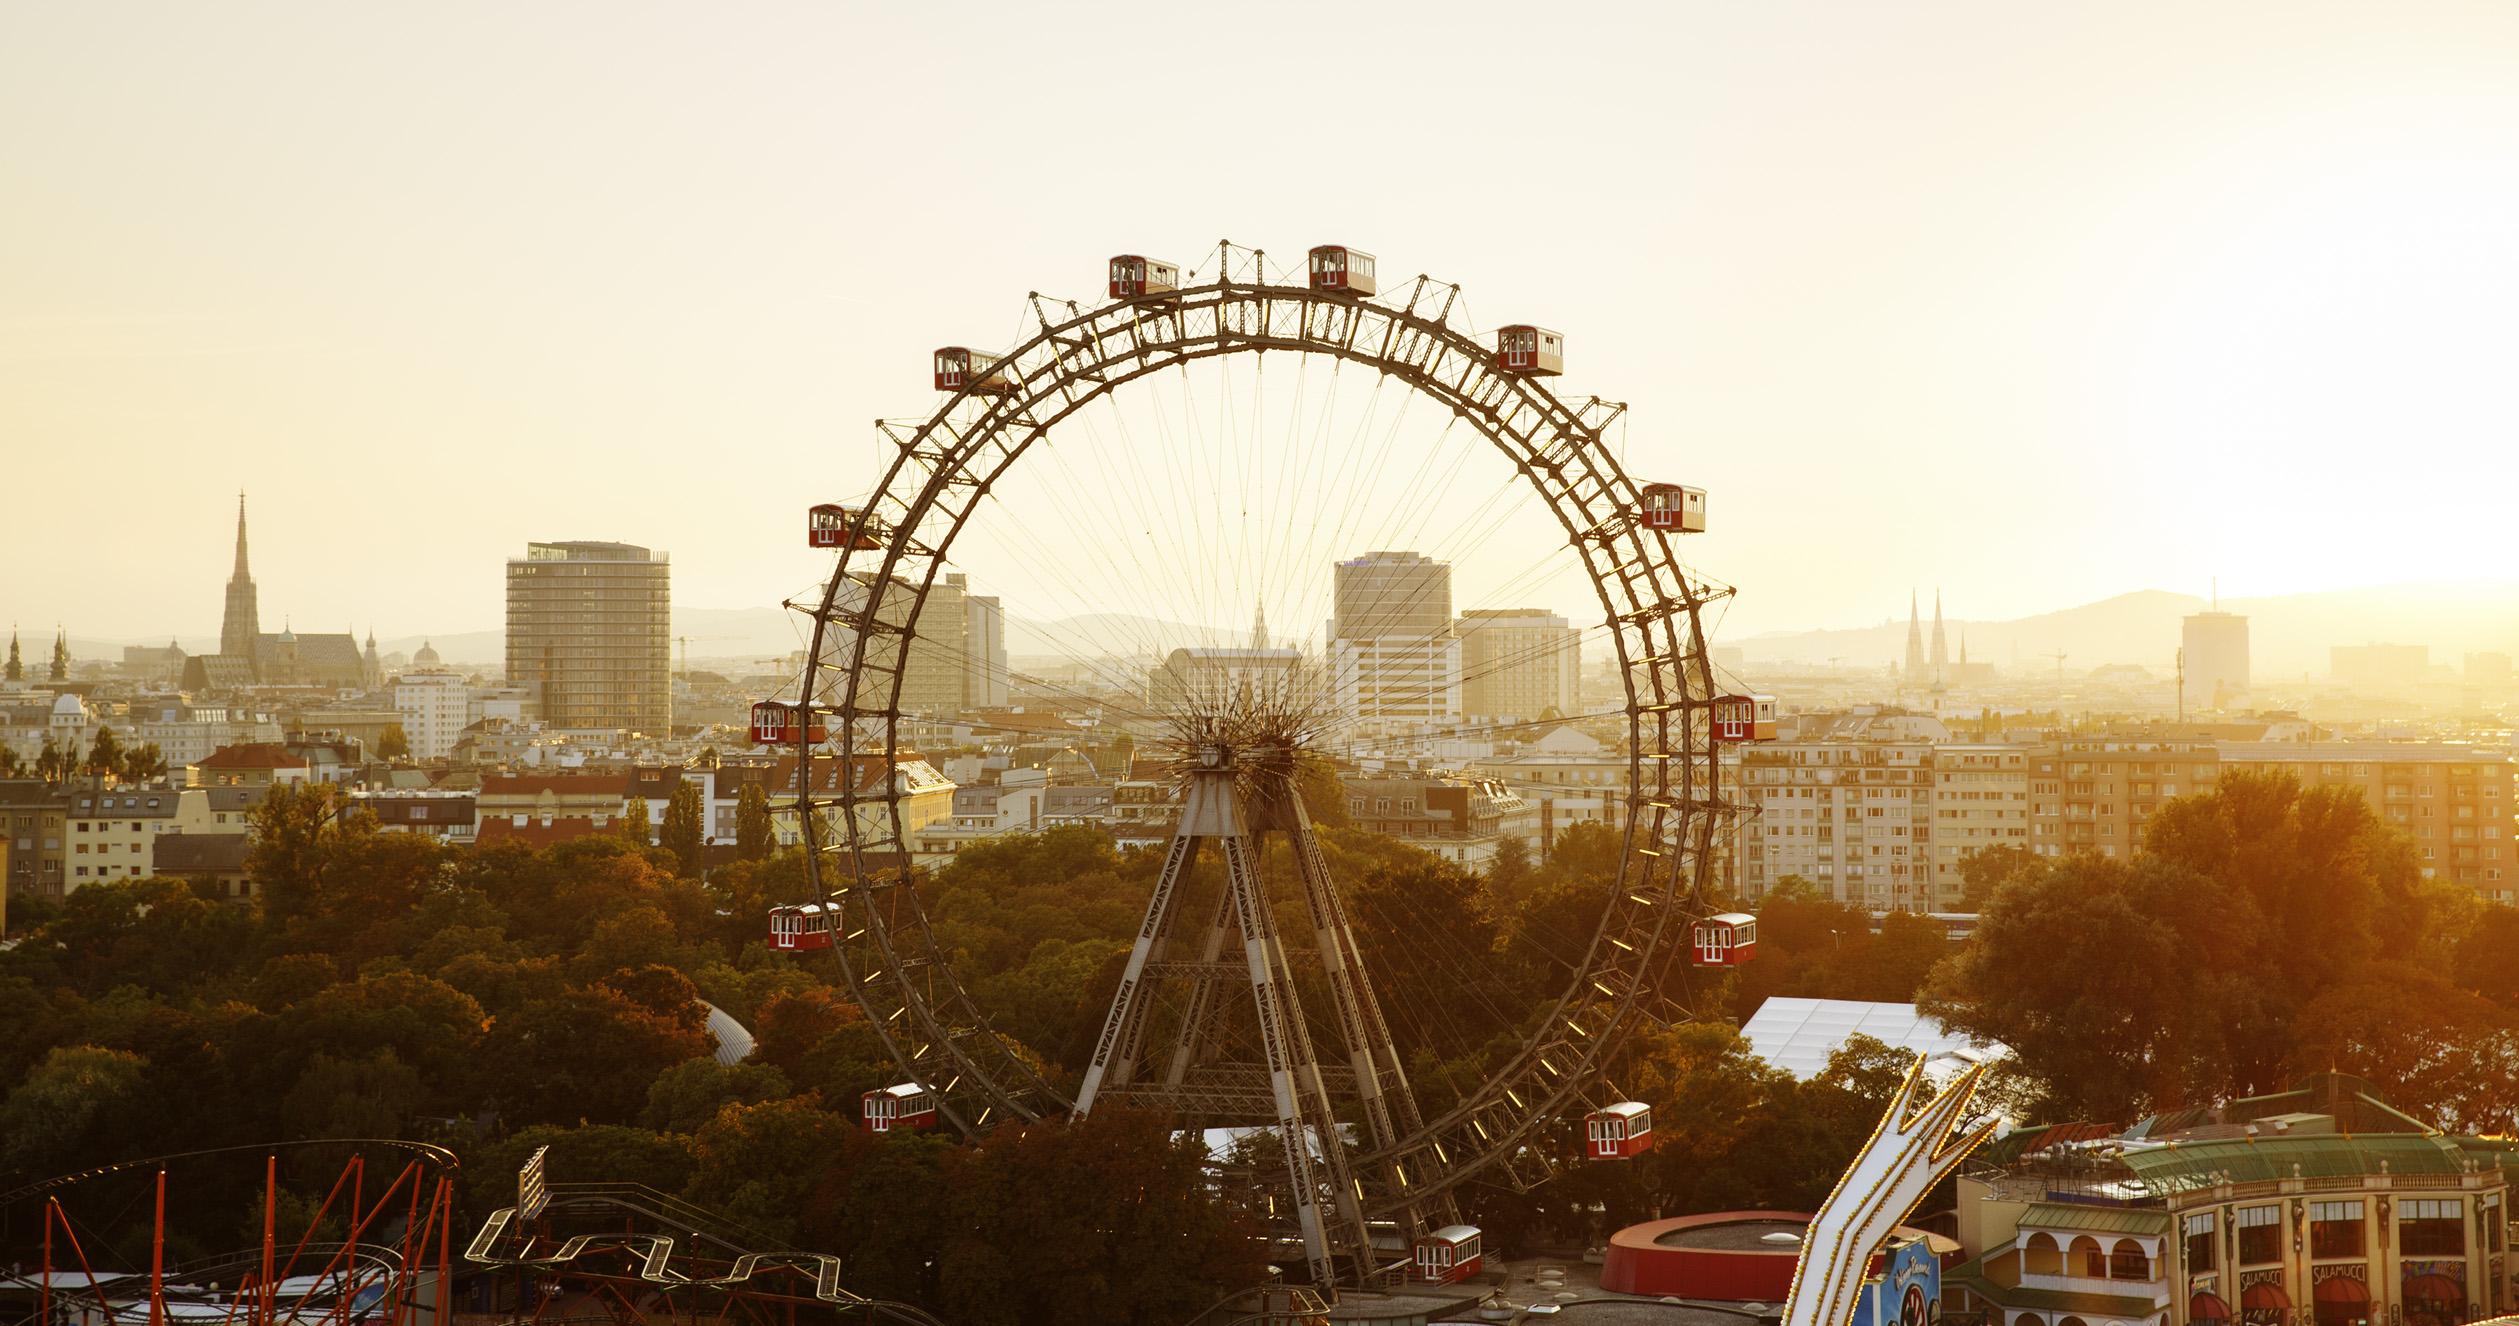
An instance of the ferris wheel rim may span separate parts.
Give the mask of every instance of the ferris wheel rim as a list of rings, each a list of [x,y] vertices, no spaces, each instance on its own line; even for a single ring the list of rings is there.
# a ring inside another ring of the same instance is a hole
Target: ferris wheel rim
[[[992,486],[1066,418],[1137,380],[1200,360],[1278,350],[1356,363],[1441,403],[1500,451],[1559,522],[1600,602],[1615,645],[1629,733],[1618,882],[1567,984],[1521,1049],[1490,1082],[1555,1079],[1546,1093],[1513,1104],[1519,1118],[1498,1137],[1486,1125],[1496,1092],[1478,1088],[1390,1151],[1443,1151],[1439,1137],[1469,1124],[1492,1143],[1483,1155],[1450,1156],[1430,1168],[1449,1188],[1526,1146],[1604,1060],[1652,993],[1638,980],[1622,991],[1598,980],[1606,945],[1642,939],[1638,971],[1666,971],[1685,946],[1675,937],[1683,906],[1702,902],[1715,823],[1725,811],[1715,746],[1695,718],[1717,696],[1700,613],[1729,590],[1692,578],[1658,532],[1580,523],[1566,509],[1575,489],[1553,494],[1532,467],[1533,437],[1572,440],[1565,464],[1585,460],[1601,486],[1591,499],[1633,513],[1642,486],[1602,443],[1599,398],[1570,404],[1539,378],[1505,373],[1466,331],[1450,322],[1450,302],[1428,317],[1417,306],[1432,291],[1458,291],[1419,277],[1405,307],[1306,285],[1224,279],[1165,293],[1160,300],[1116,299],[1089,308],[1058,300],[1072,316],[1055,322],[1032,297],[1039,329],[996,361],[1011,368],[1051,347],[1011,392],[982,392],[970,381],[907,434],[877,422],[900,448],[865,507],[863,520],[895,519],[870,576],[847,542],[825,585],[801,684],[800,703],[817,706],[824,692],[825,642],[842,599],[863,576],[865,603],[856,620],[871,623],[910,579],[905,619],[915,623],[955,541]],[[842,944],[834,947],[853,992],[902,1071],[935,1090],[941,1114],[967,1135],[984,1130],[999,1105],[1010,1115],[1034,1119],[1072,1106],[995,1031],[941,952],[924,904],[912,887],[896,886],[891,917],[870,902],[861,908],[880,970],[864,971]],[[867,879],[869,848],[859,808],[878,802],[890,835],[870,850],[899,853],[905,874],[910,851],[892,759],[902,748],[900,702],[912,634],[903,629],[888,682],[871,710],[862,705],[870,633],[859,629],[844,675],[838,761],[849,782],[839,843],[823,846],[813,812],[810,749],[798,744],[808,879],[828,899],[823,851],[845,854],[847,880]],[[858,727],[876,722],[883,775],[872,798],[857,791]],[[1659,807],[1649,841],[1671,849],[1669,871],[1647,864],[1642,894],[1636,876],[1648,804]],[[1605,555],[1623,534],[1635,556],[1612,567],[1631,607],[1625,615],[1587,538]],[[905,975],[905,950],[909,953],[954,1006],[943,1015]],[[1384,340],[1370,350],[1354,344],[1367,311],[1380,319]],[[989,1106],[971,1114],[953,1093],[971,1076]],[[890,980],[900,1007],[881,1017],[868,988]],[[938,1088],[932,1051],[941,1045],[956,1072],[952,1083]],[[1670,800],[1670,762],[1684,762],[1688,800]],[[1256,304],[1257,326],[1229,331],[1229,309]],[[1645,904],[1635,920],[1611,934],[1625,898]],[[1658,714],[1659,758],[1646,753],[1646,714]],[[1279,308],[1295,309],[1296,336],[1274,334]],[[1506,410],[1536,413],[1521,433],[1507,434]],[[965,1041],[994,1043],[993,1064],[972,1059]],[[1587,982],[1610,1003],[1605,1019],[1593,1019]],[[942,537],[926,544],[914,539],[940,511]],[[1649,649],[1657,641],[1667,652],[1635,659],[1629,632]],[[1216,317],[1206,332],[1189,332],[1193,311]],[[1436,378],[1438,368],[1468,364],[1455,383]],[[1003,451],[979,474],[971,466],[993,446]],[[1311,333],[1316,312],[1325,332],[1344,329],[1343,341]],[[971,493],[958,512],[948,502],[956,488]],[[1125,330],[1129,337],[1116,354],[1101,351]],[[1149,339],[1142,333],[1168,325],[1172,339]],[[1671,740],[1674,712],[1687,736]],[[1572,1057],[1571,1069],[1551,1062],[1551,1053]],[[905,564],[924,561],[925,571],[904,573]],[[1649,780],[1663,798],[1645,797]],[[901,918],[913,933],[894,935]]]

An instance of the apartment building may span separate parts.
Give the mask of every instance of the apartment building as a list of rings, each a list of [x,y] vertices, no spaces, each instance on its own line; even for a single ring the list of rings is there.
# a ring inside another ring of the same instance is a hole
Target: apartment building
[[[70,790],[66,820],[68,891],[90,884],[144,878],[154,875],[154,846],[158,837],[177,828],[181,798],[187,789],[164,785],[135,785],[104,788],[88,782]],[[198,799],[206,800],[206,789],[190,789]]]
[[[37,780],[0,780],[0,828],[5,830],[8,846],[6,888],[13,895],[58,899],[65,894],[68,798]]]
[[[1742,753],[1740,797],[1758,812],[1744,821],[1736,853],[1743,893],[1754,899],[1788,874],[1808,879],[1833,899],[1875,910],[1932,911],[1957,901],[1957,892],[1938,896],[1933,871],[1934,743],[1922,740],[1813,740],[1753,746]]]
[[[1503,782],[1489,778],[1442,775],[1404,775],[1345,779],[1351,819],[1357,828],[1400,839],[1470,870],[1480,870],[1492,863],[1502,840],[1516,838],[1536,854],[1540,821],[1536,808]]]
[[[2510,752],[2460,743],[2365,742],[2225,743],[2219,748],[2222,768],[2289,773],[2305,787],[2343,787],[2360,794],[2383,821],[2412,838],[2425,875],[2463,884],[2495,902],[2519,902],[2519,860],[2514,860],[2514,764]]]
[[[2089,852],[2105,857],[2128,858],[2138,852],[2151,819],[2165,802],[2210,790],[2218,775],[2217,748],[2208,742],[2128,737],[2071,738],[2043,749],[2036,757],[2030,782],[2031,846],[2040,855],[2058,856]]]
[[[1976,852],[1996,847],[2029,847],[2031,836],[2031,772],[2037,758],[2037,747],[1996,743],[1954,743],[1936,746],[1931,763],[1932,828],[1929,854],[1931,895],[1936,911],[1958,901],[1965,891],[1964,862]]]

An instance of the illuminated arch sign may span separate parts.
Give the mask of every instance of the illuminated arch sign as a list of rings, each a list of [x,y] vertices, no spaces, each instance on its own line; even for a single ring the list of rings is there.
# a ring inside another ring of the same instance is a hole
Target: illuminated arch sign
[[[1781,1326],[1886,1326],[1913,1311],[1928,1319],[1939,1297],[1938,1266],[1928,1291],[1913,1277],[1900,1285],[1895,1255],[1877,1286],[1886,1301],[1891,1284],[1898,1284],[1895,1312],[1885,1300],[1866,1319],[1863,1304],[1877,1287],[1868,1272],[1874,1257],[1886,1251],[1891,1236],[1937,1182],[1953,1172],[1996,1127],[1993,1119],[1964,1130],[1961,1122],[1984,1070],[1979,1064],[1958,1075],[1928,1102],[1920,1105],[1925,1057],[1919,1055],[1875,1130],[1811,1223]],[[1918,1240],[1899,1248],[1930,1259],[1930,1249]]]

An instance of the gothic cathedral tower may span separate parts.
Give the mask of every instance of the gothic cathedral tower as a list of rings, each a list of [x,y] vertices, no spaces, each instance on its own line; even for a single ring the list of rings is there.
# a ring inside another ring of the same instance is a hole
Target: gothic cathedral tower
[[[257,591],[248,567],[246,522],[244,494],[240,491],[233,574],[225,590],[225,605],[219,650],[221,654],[253,660],[257,650],[259,631]]]

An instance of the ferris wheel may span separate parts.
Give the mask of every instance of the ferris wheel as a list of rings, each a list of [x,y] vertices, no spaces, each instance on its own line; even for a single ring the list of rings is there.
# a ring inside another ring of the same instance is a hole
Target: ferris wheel
[[[1773,701],[1724,690],[1707,655],[1705,612],[1731,592],[1683,567],[1672,538],[1706,528],[1702,489],[1635,479],[1622,462],[1624,405],[1552,390],[1567,361],[1559,333],[1520,323],[1477,335],[1457,288],[1422,276],[1381,291],[1371,254],[1322,245],[1289,271],[1257,251],[1219,243],[1204,273],[1134,254],[1109,259],[1104,298],[1087,304],[1032,296],[1010,349],[942,348],[930,360],[941,405],[923,420],[879,421],[887,468],[868,497],[811,508],[807,541],[837,555],[818,591],[797,597],[810,634],[797,691],[754,708],[754,739],[796,757],[781,809],[795,813],[814,900],[773,917],[774,946],[829,950],[902,1075],[865,1102],[868,1127],[933,1126],[974,1136],[1004,1122],[1065,1117],[1113,1101],[1166,1109],[1186,1126],[1248,1125],[1264,1138],[1270,1201],[1320,1284],[1354,1283],[1388,1264],[1375,1227],[1402,1229],[1419,1279],[1464,1279],[1479,1253],[1455,1199],[1471,1181],[1531,1186],[1582,1155],[1633,1155],[1651,1122],[1603,1087],[1610,1055],[1640,1022],[1686,1016],[1691,966],[1735,963],[1755,948],[1752,918],[1705,914],[1725,800],[1718,748],[1773,736]],[[1582,640],[1607,652],[1610,682],[1581,709],[1618,738],[1604,748],[1599,802],[1625,845],[1589,933],[1561,936],[1564,986],[1488,1078],[1429,1111],[1408,1082],[1413,1037],[1445,1014],[1365,962],[1345,892],[1331,875],[1299,783],[1311,762],[1410,764],[1549,725],[1466,714],[1427,699],[1476,675],[1452,654],[1450,611],[1419,633],[1426,685],[1395,701],[1324,660],[1307,684],[1163,689],[1164,626],[1113,601],[1213,623],[1247,594],[1259,601],[1248,653],[1279,659],[1266,623],[1358,611],[1318,589],[1326,558],[1420,538],[1497,562],[1493,595],[1508,603],[1548,575],[1579,588]],[[1175,824],[1089,1068],[1072,1092],[998,1028],[959,975],[909,862],[934,820],[933,768],[907,757],[938,730],[920,682],[948,654],[985,670],[976,643],[937,628],[940,612],[959,611],[991,548],[996,569],[1064,599],[1072,675],[1026,678],[1170,752]],[[1287,844],[1278,888],[1260,879],[1261,843]],[[1588,1120],[1591,1146],[1562,1147],[1560,1126]],[[1477,471],[1494,483],[1455,497],[1455,477]],[[1130,397],[1154,399],[1131,425]]]

